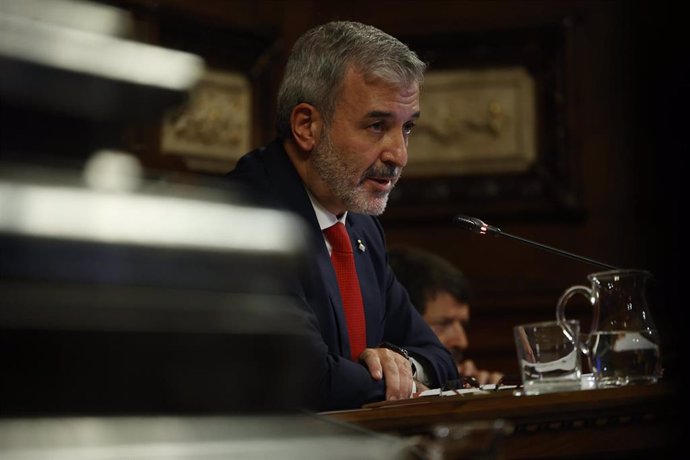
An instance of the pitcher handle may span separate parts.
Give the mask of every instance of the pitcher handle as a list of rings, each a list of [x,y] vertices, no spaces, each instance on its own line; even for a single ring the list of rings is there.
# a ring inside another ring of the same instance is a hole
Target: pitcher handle
[[[570,298],[574,295],[580,294],[586,297],[589,301],[593,308],[593,315],[589,334],[597,330],[599,315],[599,307],[598,303],[594,302],[593,297],[592,290],[585,286],[577,285],[566,289],[559,299],[557,304],[556,317],[557,321],[562,322],[566,321],[565,314],[565,307]]]

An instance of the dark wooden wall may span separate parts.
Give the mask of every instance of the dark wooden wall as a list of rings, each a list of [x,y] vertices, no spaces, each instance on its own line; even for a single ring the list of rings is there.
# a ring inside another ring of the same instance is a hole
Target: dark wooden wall
[[[553,319],[556,302],[561,292],[570,285],[586,283],[586,275],[599,269],[507,240],[476,236],[451,226],[448,213],[472,211],[504,231],[622,267],[650,269],[657,278],[651,310],[661,331],[668,373],[674,375],[677,325],[686,317],[678,300],[679,266],[676,199],[679,189],[677,174],[686,141],[681,141],[682,110],[678,105],[678,91],[687,85],[680,50],[673,12],[651,2],[607,1],[360,1],[338,2],[304,1],[129,0],[110,2],[131,9],[144,39],[160,45],[195,51],[215,67],[239,70],[250,76],[254,89],[253,139],[256,146],[267,142],[273,136],[272,119],[275,95],[284,62],[293,41],[310,26],[333,19],[348,19],[371,23],[392,34],[422,43],[442,43],[443,37],[468,35],[488,37],[530,29],[569,28],[565,49],[564,73],[567,100],[561,101],[567,120],[568,181],[577,202],[571,207],[541,206],[523,213],[518,205],[500,210],[492,205],[465,201],[429,204],[427,218],[383,218],[390,245],[416,245],[442,254],[462,268],[476,290],[470,335],[472,354],[480,366],[510,372],[517,370],[511,327],[522,322]],[[155,156],[155,143],[139,142],[138,151],[153,167],[180,167]],[[589,314],[586,305],[574,305],[572,314],[585,320]],[[404,201],[390,211],[396,216],[406,216]]]

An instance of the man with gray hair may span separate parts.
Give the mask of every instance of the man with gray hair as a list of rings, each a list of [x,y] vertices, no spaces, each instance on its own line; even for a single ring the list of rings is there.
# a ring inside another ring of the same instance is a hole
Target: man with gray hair
[[[374,27],[354,22],[331,22],[307,31],[293,46],[278,95],[277,140],[244,156],[229,177],[250,186],[253,194],[269,205],[288,210],[300,216],[308,225],[312,256],[307,271],[295,281],[294,294],[301,299],[313,333],[313,355],[305,358],[314,368],[309,380],[317,393],[316,410],[354,409],[368,402],[408,398],[426,387],[437,387],[459,377],[449,353],[413,307],[404,288],[397,281],[388,264],[383,230],[376,216],[384,211],[389,195],[407,162],[407,140],[420,114],[419,96],[425,65],[404,43]]]

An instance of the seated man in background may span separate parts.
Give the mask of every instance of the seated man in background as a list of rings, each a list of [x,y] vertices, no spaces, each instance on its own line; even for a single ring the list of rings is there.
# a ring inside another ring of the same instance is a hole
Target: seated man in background
[[[470,317],[470,286],[463,273],[448,261],[438,256],[420,249],[398,248],[389,251],[389,262],[398,279],[408,292],[411,301],[441,341],[452,353],[456,361],[459,373],[465,377],[474,377],[480,384],[495,383],[502,377],[501,373],[477,369],[475,363],[469,359],[464,359],[463,352],[468,348],[469,342],[466,330]]]

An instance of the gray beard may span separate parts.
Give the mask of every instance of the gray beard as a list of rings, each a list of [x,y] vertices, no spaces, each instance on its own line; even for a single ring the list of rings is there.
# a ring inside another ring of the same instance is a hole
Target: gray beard
[[[394,166],[386,166],[382,168],[370,167],[361,178],[355,169],[344,161],[340,151],[336,150],[332,143],[328,133],[324,132],[317,147],[311,152],[313,167],[332,193],[344,203],[348,211],[371,215],[379,215],[384,212],[388,202],[389,192],[379,192],[372,195],[362,186],[367,177],[390,177],[396,180],[399,174],[398,168]]]

